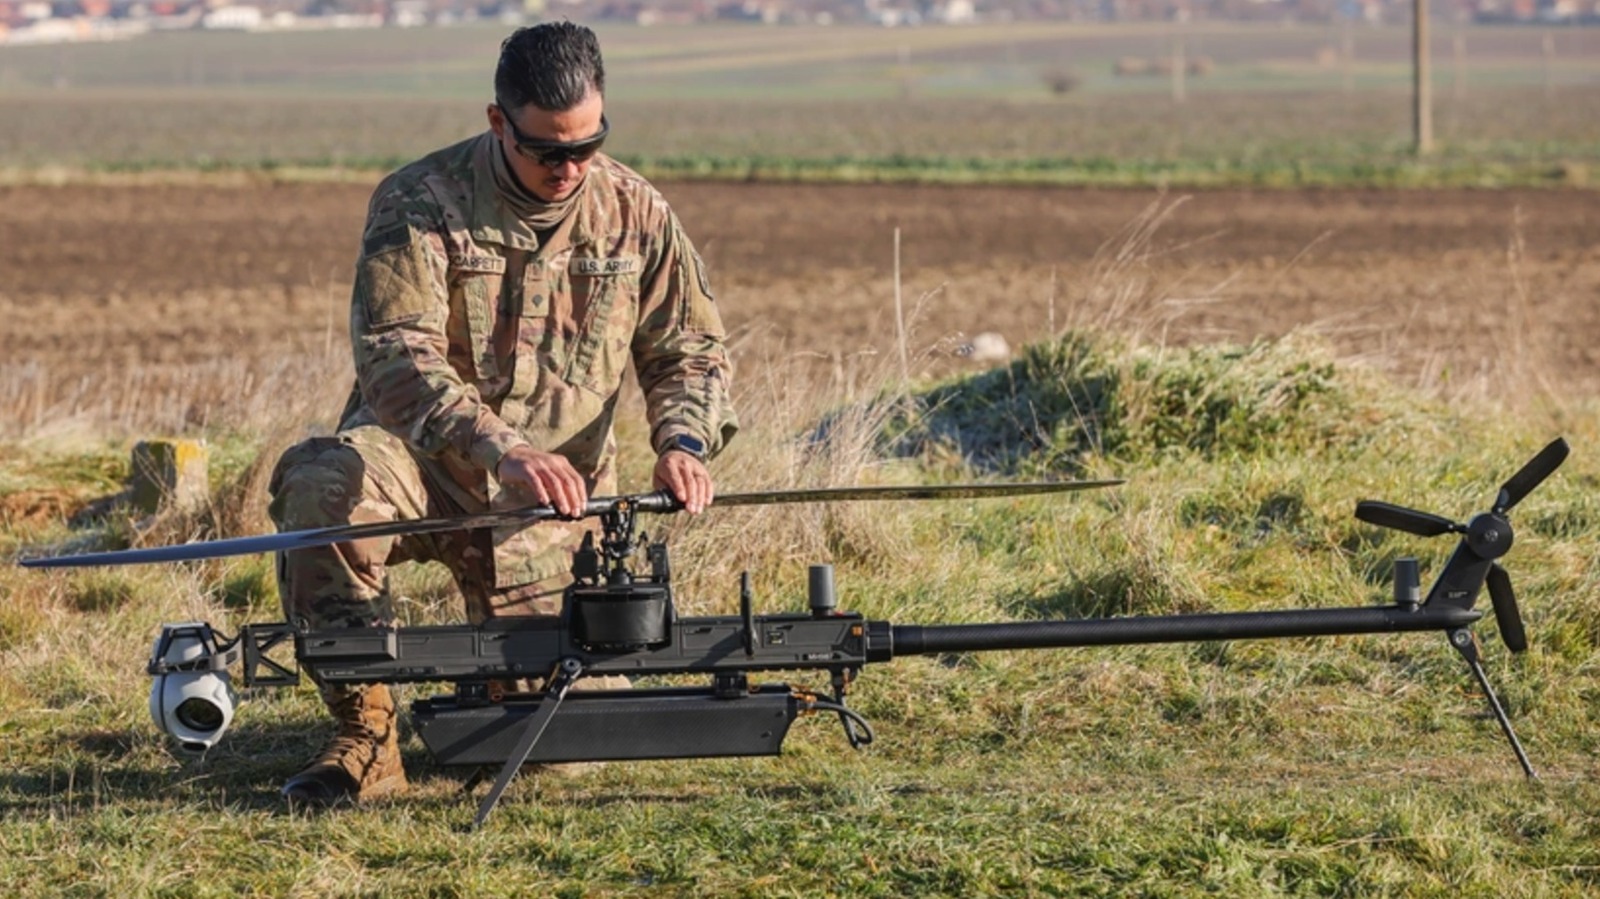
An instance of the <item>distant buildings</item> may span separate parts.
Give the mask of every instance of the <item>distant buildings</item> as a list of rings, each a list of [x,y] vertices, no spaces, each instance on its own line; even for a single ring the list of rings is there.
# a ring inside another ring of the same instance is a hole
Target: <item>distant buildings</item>
[[[727,21],[770,25],[867,23],[890,27],[969,24],[974,22],[1047,20],[1104,21],[1240,19],[1327,21],[1405,22],[1411,17],[1411,0],[266,0],[236,4],[226,0],[0,0],[0,45],[123,39],[162,29],[240,30],[437,26],[489,19],[510,22],[563,18],[578,21],[628,21],[642,26]],[[1600,0],[1435,0],[1434,15],[1464,20],[1558,24],[1600,24]]]

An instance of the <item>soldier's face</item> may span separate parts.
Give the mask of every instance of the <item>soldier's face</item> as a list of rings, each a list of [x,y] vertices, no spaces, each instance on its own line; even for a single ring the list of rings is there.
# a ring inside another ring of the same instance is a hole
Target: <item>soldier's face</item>
[[[582,102],[567,111],[551,112],[530,104],[514,110],[503,110],[498,104],[489,104],[487,111],[491,130],[502,143],[508,163],[523,185],[535,195],[546,202],[560,201],[571,195],[581,183],[593,161],[599,143],[588,144],[598,136],[603,137],[603,96],[592,90]],[[579,152],[554,153],[555,157],[566,157],[553,164],[527,155],[525,148],[545,143],[576,144]],[[523,144],[525,150],[519,151],[519,143]]]

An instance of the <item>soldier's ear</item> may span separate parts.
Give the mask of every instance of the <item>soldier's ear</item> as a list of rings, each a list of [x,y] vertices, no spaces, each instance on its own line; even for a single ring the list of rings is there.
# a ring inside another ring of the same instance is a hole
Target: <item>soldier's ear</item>
[[[490,129],[495,134],[497,138],[503,138],[505,126],[504,115],[496,103],[490,102],[486,108],[486,113]]]

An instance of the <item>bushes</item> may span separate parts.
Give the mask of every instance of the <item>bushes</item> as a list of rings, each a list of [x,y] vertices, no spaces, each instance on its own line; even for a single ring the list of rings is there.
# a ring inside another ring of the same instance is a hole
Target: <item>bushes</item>
[[[910,412],[892,420],[890,444],[899,455],[955,455],[981,471],[1027,476],[1065,476],[1081,471],[1087,453],[1131,461],[1192,452],[1207,458],[1276,453],[1316,454],[1329,448],[1366,442],[1375,427],[1396,420],[1404,406],[1393,389],[1359,369],[1335,366],[1330,349],[1301,333],[1242,345],[1210,345],[1187,348],[1138,345],[1109,335],[1070,332],[1057,339],[1029,346],[1007,367],[943,383],[915,396]]]

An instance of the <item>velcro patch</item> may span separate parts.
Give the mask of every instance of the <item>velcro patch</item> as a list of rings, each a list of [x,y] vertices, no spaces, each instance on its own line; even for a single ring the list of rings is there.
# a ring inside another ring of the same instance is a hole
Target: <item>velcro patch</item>
[[[397,242],[380,253],[367,255],[357,266],[355,291],[363,301],[367,327],[375,330],[419,320],[435,307],[429,261],[424,243],[408,238],[402,243]]]
[[[369,258],[393,250],[409,246],[412,240],[412,230],[407,224],[400,224],[368,235],[363,240],[363,258]]]
[[[569,274],[580,276],[606,276],[636,274],[642,269],[642,259],[637,256],[629,256],[609,258],[574,257],[569,262]]]

